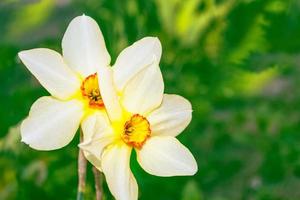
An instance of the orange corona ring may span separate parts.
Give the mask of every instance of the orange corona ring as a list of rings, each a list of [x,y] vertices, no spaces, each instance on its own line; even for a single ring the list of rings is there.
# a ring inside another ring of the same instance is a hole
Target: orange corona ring
[[[82,83],[81,88],[82,97],[88,101],[88,104],[91,108],[100,109],[104,108],[104,104],[101,95],[100,90],[98,84],[98,80],[97,73],[96,73],[87,77]]]
[[[144,117],[138,114],[133,114],[130,119],[126,122],[124,126],[124,130],[121,136],[124,142],[130,146],[140,149],[146,141],[147,139],[150,135],[151,134],[150,125],[147,119]]]

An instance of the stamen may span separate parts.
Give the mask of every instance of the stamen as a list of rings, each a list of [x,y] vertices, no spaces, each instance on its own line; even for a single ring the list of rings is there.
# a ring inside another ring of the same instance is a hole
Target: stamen
[[[150,125],[147,119],[144,117],[138,114],[133,114],[130,119],[125,123],[124,127],[124,131],[121,136],[124,142],[129,145],[134,147],[140,149],[146,141],[147,139],[150,135],[151,134]]]
[[[87,77],[82,83],[81,87],[81,91],[83,98],[87,100],[89,105],[91,108],[100,109],[104,108],[104,104],[101,95],[100,90],[98,84],[98,78],[97,73],[96,73]]]

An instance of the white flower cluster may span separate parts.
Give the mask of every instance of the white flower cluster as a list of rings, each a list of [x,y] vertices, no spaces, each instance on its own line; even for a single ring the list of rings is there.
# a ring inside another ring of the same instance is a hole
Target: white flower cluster
[[[83,15],[72,20],[67,29],[62,41],[62,55],[52,50],[42,48],[23,51],[19,53],[19,57],[25,65],[51,95],[39,98],[32,106],[28,117],[22,122],[21,129],[22,141],[37,150],[52,150],[64,147],[71,141],[80,126],[83,132],[84,140],[79,146],[84,152],[86,158],[98,169],[103,172],[110,190],[117,200],[136,200],[138,196],[138,188],[137,183],[130,169],[130,157],[132,149],[136,150],[138,164],[148,173],[159,176],[194,175],[197,171],[197,164],[193,156],[188,149],[179,142],[175,137],[181,133],[191,121],[192,115],[192,109],[189,101],[180,96],[172,94],[164,94],[164,83],[159,66],[162,50],[160,40],[154,37],[146,37],[136,42],[122,51],[118,57],[114,65],[110,66],[110,56],[106,48],[104,39],[98,24],[90,17]]]

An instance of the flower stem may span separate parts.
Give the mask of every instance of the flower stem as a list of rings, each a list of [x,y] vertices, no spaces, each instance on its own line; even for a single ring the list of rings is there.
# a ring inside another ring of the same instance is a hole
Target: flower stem
[[[102,200],[103,198],[103,191],[102,187],[103,179],[103,175],[97,168],[93,167],[93,170],[95,182],[96,200]]]
[[[78,185],[77,196],[77,200],[82,200],[84,199],[84,195],[86,183],[86,170],[87,162],[86,158],[85,158],[82,150],[80,149],[79,148],[78,159]],[[81,128],[80,130],[80,142],[84,141],[83,140],[83,134]]]

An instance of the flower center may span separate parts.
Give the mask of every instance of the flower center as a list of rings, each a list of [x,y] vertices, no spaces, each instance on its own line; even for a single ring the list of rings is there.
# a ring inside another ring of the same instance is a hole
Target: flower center
[[[124,142],[129,145],[140,149],[143,145],[147,139],[150,135],[151,134],[150,125],[147,119],[144,117],[138,114],[133,114],[130,119],[125,123],[124,127],[124,131],[121,136]]]
[[[98,80],[97,73],[95,73],[85,78],[85,79],[82,83],[81,87],[81,91],[83,98],[87,100],[90,107],[93,108],[100,109],[104,108],[104,104],[101,95],[100,90],[98,84]]]

